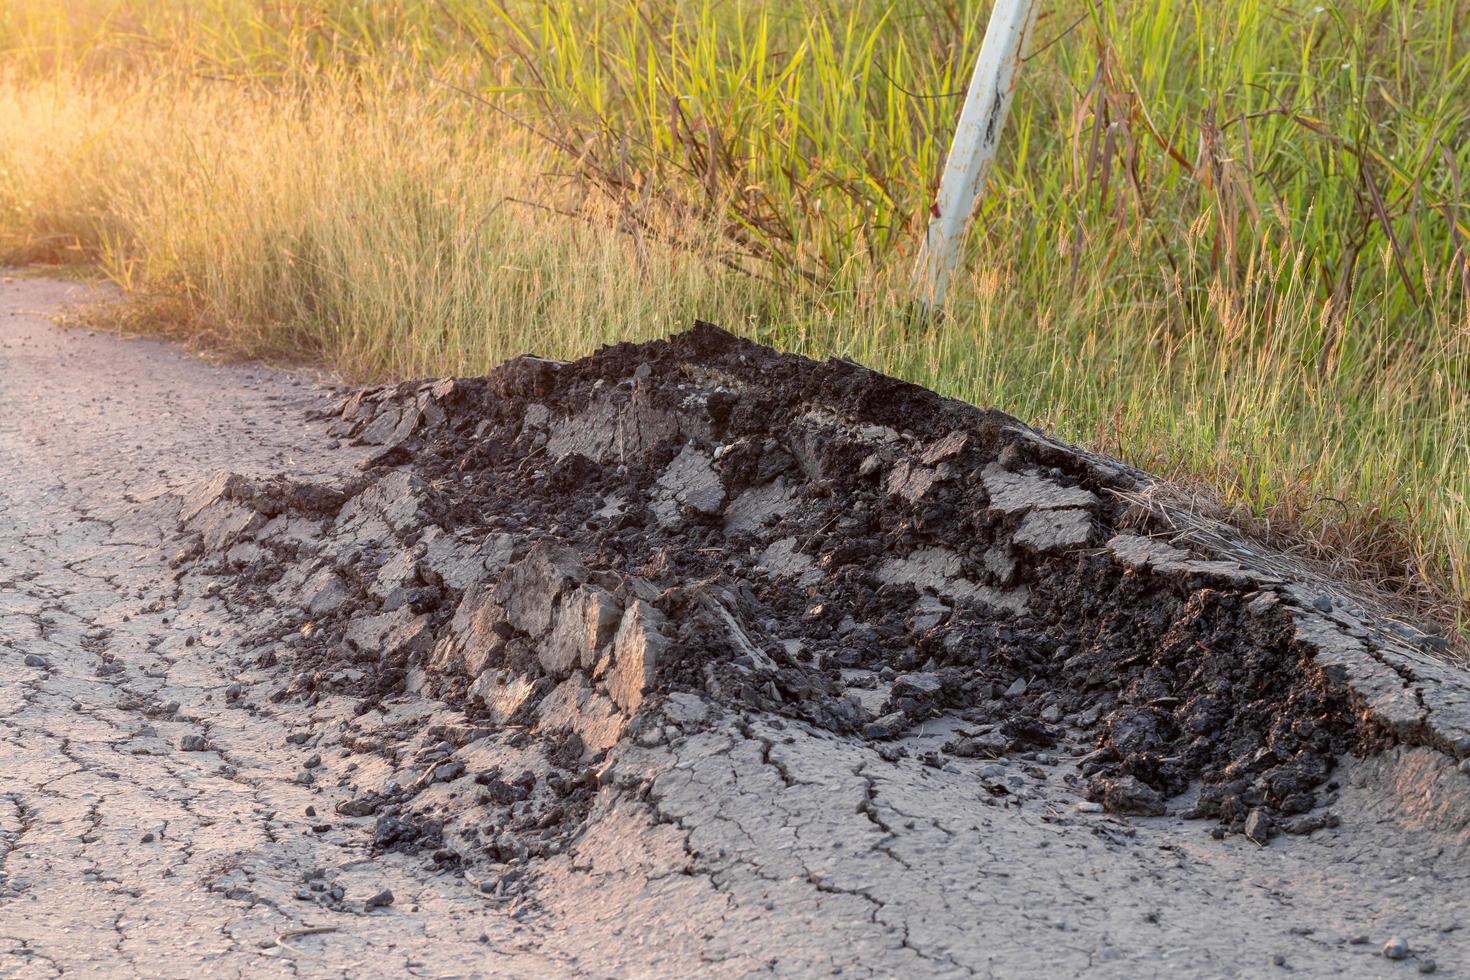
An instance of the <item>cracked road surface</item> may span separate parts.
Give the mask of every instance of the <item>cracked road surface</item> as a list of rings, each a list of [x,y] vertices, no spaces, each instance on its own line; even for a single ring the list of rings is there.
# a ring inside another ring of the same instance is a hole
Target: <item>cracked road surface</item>
[[[249,655],[245,624],[204,576],[177,578],[173,560],[180,499],[221,471],[338,483],[353,474],[365,450],[339,446],[306,413],[329,406],[333,391],[260,366],[211,366],[166,344],[56,329],[49,316],[90,296],[85,286],[21,278],[0,285],[0,936],[0,975],[300,976],[745,976],[749,975],[1110,976],[1407,975],[1433,961],[1442,975],[1462,975],[1470,956],[1470,778],[1433,750],[1400,748],[1365,760],[1342,759],[1333,804],[1341,825],[1259,846],[1241,835],[1215,841],[1202,822],[1081,812],[1055,769],[970,758],[930,767],[918,758],[954,734],[941,722],[905,737],[909,759],[886,760],[875,745],[768,717],[732,717],[628,745],[604,783],[581,838],[537,866],[531,891],[510,895],[467,871],[446,872],[418,855],[373,852],[374,819],[336,811],[359,790],[421,782],[425,768],[391,742],[466,724],[453,709],[418,693],[393,697],[365,723],[351,699],[323,692],[300,704],[269,699],[286,678]],[[516,765],[515,747],[482,739],[452,750],[472,771]],[[1379,950],[1395,934],[1409,941],[1410,957],[1392,963]],[[429,788],[449,800],[472,791],[467,778]]]

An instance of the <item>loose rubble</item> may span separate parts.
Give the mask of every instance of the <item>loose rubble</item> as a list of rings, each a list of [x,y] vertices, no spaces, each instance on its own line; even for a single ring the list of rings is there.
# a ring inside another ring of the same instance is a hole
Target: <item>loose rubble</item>
[[[361,474],[341,488],[222,474],[183,504],[186,567],[227,577],[233,607],[270,611],[271,630],[256,637],[262,658],[289,663],[295,679],[272,694],[274,703],[308,703],[324,689],[353,693],[365,714],[391,695],[416,691],[462,707],[484,736],[536,738],[545,749],[540,771],[474,774],[483,807],[515,809],[509,828],[486,835],[461,824],[456,848],[443,845],[445,815],[415,802],[422,789],[466,775],[448,740],[421,753],[423,776],[374,800],[381,848],[423,840],[449,855],[552,855],[578,832],[607,759],[626,741],[664,740],[656,708],[693,697],[699,714],[756,711],[842,735],[890,743],[942,716],[962,721],[943,754],[976,760],[1056,749],[1079,755],[1071,779],[1079,796],[1121,815],[1158,816],[1192,784],[1202,787],[1187,812],[1265,845],[1274,833],[1303,834],[1329,824],[1335,758],[1433,734],[1457,752],[1466,750],[1463,703],[1433,727],[1378,706],[1379,686],[1403,688],[1396,661],[1413,655],[1353,626],[1334,636],[1344,616],[1269,569],[1171,544],[1169,525],[1131,502],[1151,481],[1127,467],[1060,444],[998,412],[972,408],[844,362],[815,363],[777,354],[703,324],[667,342],[611,348],[575,364],[521,357],[482,379],[448,379],[352,392],[330,423],[334,436],[373,448]]]

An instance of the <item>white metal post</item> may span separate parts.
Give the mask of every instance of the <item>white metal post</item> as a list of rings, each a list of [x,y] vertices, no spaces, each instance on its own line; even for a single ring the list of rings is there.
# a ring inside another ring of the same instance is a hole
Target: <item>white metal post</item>
[[[915,282],[923,302],[931,308],[943,307],[949,281],[962,253],[965,237],[995,152],[1011,102],[1025,44],[1032,25],[1038,0],[996,0],[941,179],[934,217],[929,226],[915,269]]]

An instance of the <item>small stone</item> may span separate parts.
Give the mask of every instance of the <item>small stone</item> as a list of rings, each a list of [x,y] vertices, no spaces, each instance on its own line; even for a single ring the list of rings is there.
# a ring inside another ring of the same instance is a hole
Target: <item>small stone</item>
[[[314,806],[308,805],[305,809],[304,814],[308,817],[314,817],[318,814]]]
[[[1077,811],[1085,813],[1100,813],[1104,811],[1104,807],[1102,803],[1089,801],[1082,801],[1077,804]]]
[[[202,735],[194,734],[189,734],[181,737],[178,744],[181,751],[190,752],[200,752],[207,751],[209,747],[206,739]]]
[[[140,839],[140,843],[151,843],[155,840],[155,836],[153,832],[146,832]]]
[[[1286,964],[1286,959],[1284,955],[1279,953],[1272,956],[1273,965],[1280,967],[1284,967]]]
[[[1392,960],[1403,960],[1409,955],[1410,949],[1408,942],[1402,937],[1394,935],[1382,946],[1382,955],[1386,958]]]
[[[1420,961],[1417,968],[1419,973],[1424,974],[1431,974],[1436,972],[1437,968],[1437,964],[1432,960],[1426,959]]]
[[[1459,771],[1465,775],[1470,776],[1470,758],[1463,759],[1458,765]]]
[[[881,717],[865,726],[863,730],[864,736],[870,739],[890,739],[902,732],[908,725],[907,716],[901,711],[895,711]]]
[[[1254,616],[1263,616],[1279,604],[1279,598],[1276,593],[1267,591],[1259,594],[1247,604],[1247,612]]]
[[[1279,823],[1278,828],[1288,834],[1297,835],[1309,834],[1327,827],[1337,827],[1341,821],[1334,813],[1327,813],[1310,813],[1288,818]]]
[[[1107,811],[1119,814],[1133,814],[1147,816],[1163,816],[1166,810],[1162,794],[1132,776],[1124,776],[1116,779],[1101,778],[1093,780],[1089,788],[1089,795],[1103,804]]]
[[[999,758],[1005,755],[1008,743],[1005,736],[996,731],[977,736],[971,740],[977,749],[976,754],[980,757]]]
[[[48,662],[41,656],[34,654],[29,654],[24,659],[24,666],[44,668],[48,668]]]
[[[321,765],[322,759],[320,754],[314,753],[303,762],[303,768],[308,770],[313,769]]]
[[[304,786],[312,786],[315,782],[315,778],[312,773],[306,771],[298,773],[295,777],[295,782]]]
[[[1023,678],[1017,678],[1004,692],[1004,697],[1017,697],[1024,694],[1027,689],[1027,681]]]
[[[369,816],[376,813],[382,805],[382,799],[375,794],[365,794],[337,804],[336,811],[344,816],[355,817]]]
[[[1251,810],[1245,823],[1244,832],[1247,838],[1260,845],[1266,845],[1274,834],[1275,829],[1270,818],[1260,808]]]
[[[962,737],[954,739],[944,745],[944,750],[959,758],[995,758],[1005,754],[1006,742],[1004,737],[994,733],[975,737]]]
[[[420,787],[425,787],[441,782],[451,782],[464,774],[466,770],[465,764],[458,760],[448,760],[435,763],[415,784]]]
[[[1333,604],[1331,598],[1325,594],[1320,594],[1312,600],[1313,607],[1319,611],[1325,613],[1331,612],[1333,608]]]
[[[383,890],[365,900],[364,904],[364,908],[368,910],[383,907],[391,906],[394,902],[394,895],[388,888]]]
[[[1058,723],[1062,717],[1062,712],[1059,706],[1055,705],[1050,705],[1043,710],[1040,716],[1043,721],[1052,724]]]
[[[1094,705],[1075,715],[1075,720],[1078,727],[1087,728],[1092,726],[1097,723],[1101,716],[1103,708],[1099,705]]]

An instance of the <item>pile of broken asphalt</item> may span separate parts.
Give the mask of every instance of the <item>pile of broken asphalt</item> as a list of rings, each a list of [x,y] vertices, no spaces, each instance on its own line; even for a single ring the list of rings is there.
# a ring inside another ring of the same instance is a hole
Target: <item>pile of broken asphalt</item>
[[[290,670],[273,701],[309,704],[324,691],[349,693],[366,716],[390,698],[420,692],[457,706],[468,721],[420,751],[421,780],[351,798],[341,812],[377,818],[376,847],[426,850],[441,864],[529,862],[573,846],[620,751],[697,730],[714,718],[766,716],[879,745],[888,759],[906,755],[905,737],[942,717],[960,721],[953,738],[921,759],[1023,757],[1030,766],[1061,766],[1083,804],[1146,817],[1179,807],[1223,834],[1309,833],[1334,823],[1335,759],[1403,743],[1470,758],[1470,705],[1438,677],[1437,637],[1383,620],[1241,547],[1180,539],[1178,520],[1140,502],[1157,484],[1128,466],[1065,445],[1002,413],[960,403],[843,361],[820,363],[777,353],[703,324],[668,341],[612,347],[570,364],[523,356],[480,378],[415,382],[350,392],[329,424],[339,438],[375,448],[358,476],[336,487],[222,474],[182,504],[179,573],[225,577],[224,601],[256,623],[255,660]],[[536,754],[536,767],[476,772],[473,806],[451,810],[425,788],[466,776],[453,749],[485,738]],[[395,752],[379,740],[356,744],[357,752]]]

